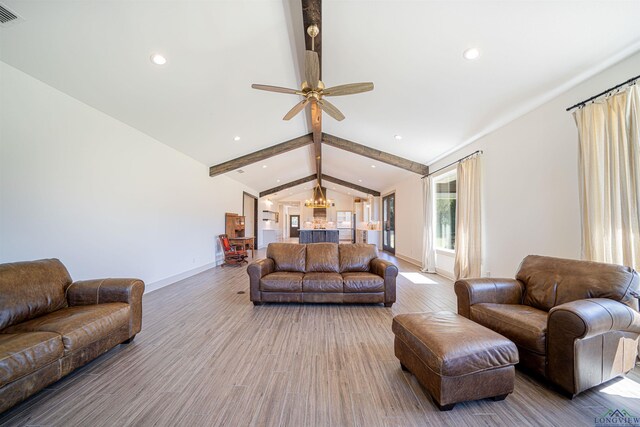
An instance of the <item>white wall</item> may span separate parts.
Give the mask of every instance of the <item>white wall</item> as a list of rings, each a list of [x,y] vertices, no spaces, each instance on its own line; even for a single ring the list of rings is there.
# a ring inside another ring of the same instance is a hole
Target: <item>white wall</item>
[[[141,278],[152,288],[163,285],[190,272],[210,266],[216,259],[216,236],[224,232],[224,212],[241,212],[243,191],[256,192],[225,176],[209,178],[207,167],[142,133],[56,90],[10,66],[0,62],[0,263],[51,257],[60,258],[75,279],[124,276]]]
[[[483,272],[494,276],[513,277],[523,257],[529,254],[538,254],[579,259],[581,255],[579,201],[577,177],[578,151],[578,138],[575,124],[571,114],[565,111],[567,107],[637,75],[640,68],[640,52],[608,69],[525,115],[430,166],[432,171],[479,149],[484,151],[483,160],[484,228],[483,233],[484,259]],[[409,230],[419,230],[423,223],[415,215],[405,221],[396,221],[399,248],[404,252],[408,251],[401,236],[406,235]],[[421,191],[420,187],[402,183],[396,188],[404,188],[417,200]],[[405,211],[398,206],[398,215]]]
[[[382,192],[383,197],[391,193],[395,192],[395,204],[396,256],[418,265],[421,263],[422,255],[423,214],[423,206],[422,183],[420,176],[416,175],[389,188]],[[382,213],[379,218],[382,220]]]

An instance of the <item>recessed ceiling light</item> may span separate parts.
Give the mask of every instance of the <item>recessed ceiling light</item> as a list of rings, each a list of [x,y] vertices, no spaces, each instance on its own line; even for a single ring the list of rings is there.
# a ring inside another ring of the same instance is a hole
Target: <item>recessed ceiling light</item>
[[[163,65],[167,63],[167,60],[163,55],[156,53],[150,56],[152,57],[150,58],[153,63],[157,65]]]
[[[232,139],[234,139],[234,141],[239,141],[241,139],[240,136],[236,136]]]
[[[477,59],[480,55],[480,53],[479,49],[475,48],[467,48],[463,53],[463,57],[468,60],[472,60]]]
[[[282,181],[279,179],[277,179],[276,182],[279,183]]]
[[[266,164],[261,167],[263,168],[267,168],[267,165]]]
[[[402,140],[402,136],[398,134],[397,134],[393,136],[395,137],[394,138],[397,140]]]
[[[357,181],[361,183],[362,181],[362,179],[360,179]]]
[[[371,165],[371,168],[376,168],[376,165]]]

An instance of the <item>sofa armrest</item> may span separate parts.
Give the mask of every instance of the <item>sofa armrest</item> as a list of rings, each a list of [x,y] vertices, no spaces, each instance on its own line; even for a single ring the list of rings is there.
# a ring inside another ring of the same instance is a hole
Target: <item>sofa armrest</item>
[[[141,330],[142,312],[142,296],[144,292],[145,286],[143,281],[139,279],[127,278],[110,278],[106,279],[101,279],[72,282],[65,290],[68,305],[74,306],[118,302],[126,303],[130,305],[131,315],[129,328],[130,337],[132,337]]]
[[[458,310],[459,314],[470,319],[470,307],[475,304],[482,303],[513,304],[520,304],[522,300],[524,285],[519,281],[514,279],[496,278],[478,278],[474,279],[464,279],[456,281],[454,287],[457,298]]]
[[[619,343],[620,338],[624,336],[637,338],[640,333],[640,314],[626,305],[608,298],[593,298],[573,301],[553,307],[549,312],[547,328],[547,377],[571,394],[575,394],[595,384],[600,384],[601,366],[609,366],[610,356],[619,353],[618,355],[625,353],[624,345]],[[590,380],[593,376],[597,380],[592,384]],[[633,347],[637,347],[635,341]]]
[[[375,258],[371,260],[370,266],[371,272],[384,278],[389,277],[397,277],[398,273],[398,269],[396,265],[389,261],[379,258]]]
[[[261,294],[259,286],[262,277],[275,271],[275,264],[273,259],[269,258],[255,260],[249,264],[247,268],[247,272],[250,278],[250,300],[254,302],[261,302]]]
[[[560,340],[566,339],[572,342],[576,339],[585,339],[611,331],[632,332],[640,335],[640,314],[626,305],[614,300],[606,298],[593,298],[573,301],[553,307],[549,312],[548,325],[549,334],[553,327],[554,338]]]
[[[371,272],[383,278],[384,280],[384,287],[385,291],[384,300],[385,306],[390,307],[396,300],[396,278],[398,274],[398,269],[396,265],[391,262],[378,258],[373,258],[370,263],[370,268]]]

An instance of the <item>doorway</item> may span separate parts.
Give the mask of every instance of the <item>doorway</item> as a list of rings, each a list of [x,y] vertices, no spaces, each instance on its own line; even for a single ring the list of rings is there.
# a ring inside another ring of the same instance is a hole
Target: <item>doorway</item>
[[[382,201],[383,203],[383,250],[395,255],[395,192],[384,197]]]
[[[245,218],[245,237],[254,237],[254,247],[257,248],[258,246],[258,238],[257,234],[258,224],[258,216],[257,212],[258,208],[258,198],[253,196],[249,193],[243,192],[243,215]]]
[[[290,215],[289,218],[289,237],[291,238],[295,238],[293,237],[299,238],[299,231],[300,223],[299,225],[300,219],[300,215]]]

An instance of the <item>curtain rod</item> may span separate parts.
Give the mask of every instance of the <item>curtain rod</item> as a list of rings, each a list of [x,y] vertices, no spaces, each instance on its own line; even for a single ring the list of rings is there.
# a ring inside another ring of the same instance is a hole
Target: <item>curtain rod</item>
[[[483,150],[478,150],[474,152],[455,161],[447,165],[440,168],[433,172],[430,172],[429,174],[422,176],[422,180],[423,179],[436,173],[451,166],[477,154],[483,154]]]
[[[567,112],[577,107],[580,107],[585,105],[590,101],[594,100],[599,97],[608,93],[623,86],[631,83],[639,79],[640,79],[640,75],[638,75],[626,81],[606,90],[581,102],[578,103],[566,109]]]

